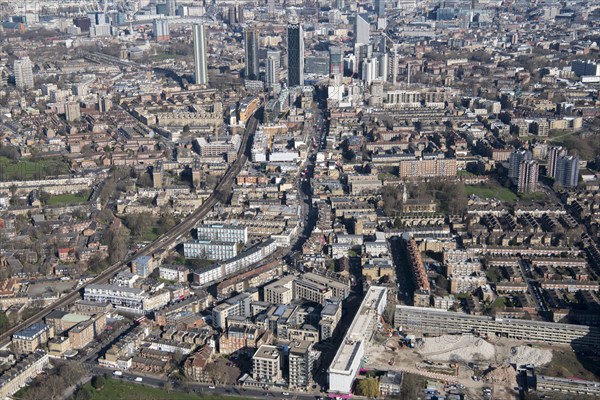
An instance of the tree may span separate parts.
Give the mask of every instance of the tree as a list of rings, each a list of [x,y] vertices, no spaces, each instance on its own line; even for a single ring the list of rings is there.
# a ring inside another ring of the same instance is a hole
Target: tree
[[[0,312],[0,332],[4,332],[9,328],[10,324],[10,322],[7,316],[4,312]]]
[[[91,381],[92,386],[96,389],[98,390],[103,388],[106,382],[103,376],[94,376]]]
[[[92,394],[88,386],[83,386],[79,388],[74,397],[75,400],[88,400],[92,398]]]
[[[124,259],[127,253],[128,249],[128,245],[130,237],[129,230],[122,226],[118,228],[114,228],[109,229],[107,233],[108,237],[108,241],[110,260],[113,263],[120,261]]]
[[[367,379],[362,379],[358,381],[357,386],[357,394],[362,396],[371,397],[379,397],[380,392],[379,389],[379,382],[377,378],[365,378]]]
[[[132,234],[137,237],[141,235],[149,228],[153,221],[152,215],[148,213],[137,213],[135,214],[128,214],[125,218],[125,222],[128,228],[130,229]]]

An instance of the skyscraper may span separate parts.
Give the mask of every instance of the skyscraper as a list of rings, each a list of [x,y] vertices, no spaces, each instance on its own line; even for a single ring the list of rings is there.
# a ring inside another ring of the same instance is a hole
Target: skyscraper
[[[207,61],[206,49],[207,45],[204,23],[196,23],[193,27],[194,62],[194,80],[196,84],[206,85],[208,84]]]
[[[384,0],[374,0],[374,6],[375,12],[378,17],[383,17],[385,14],[386,1]]]
[[[154,37],[157,42],[166,41],[170,39],[169,23],[167,19],[162,18],[158,18],[153,21],[153,33]]]
[[[268,54],[266,62],[265,83],[268,88],[272,88],[278,80],[278,70],[277,66],[278,62],[274,56]]]
[[[509,168],[508,177],[511,178],[512,182],[515,183],[518,181],[522,161],[532,160],[533,157],[531,152],[526,150],[517,150],[510,154],[509,159]]]
[[[579,158],[576,156],[570,156],[564,155],[559,157],[557,163],[555,172],[556,174],[556,182],[561,186],[565,188],[571,188],[576,187],[578,183],[579,173]]]
[[[557,165],[559,158],[567,154],[567,150],[561,146],[557,146],[555,147],[551,147],[548,152],[547,175],[549,177],[556,178],[556,171]]]
[[[538,183],[538,179],[539,165],[537,161],[531,160],[525,160],[520,163],[518,182],[518,192],[525,193],[537,192]]]
[[[329,52],[330,50],[330,74],[335,81],[339,83],[343,77],[344,63],[343,59],[344,55],[342,48],[335,46],[331,46]]]
[[[297,20],[297,18],[293,18],[288,25],[287,31],[288,35],[288,87],[301,86],[304,84],[304,46],[303,29],[301,25]]]
[[[355,45],[360,44],[369,44],[370,40],[370,24],[367,16],[356,14],[355,24],[355,28],[354,32],[355,36],[354,41]]]
[[[177,8],[176,4],[176,0],[166,0],[167,15],[170,16],[176,16],[176,8]]]
[[[245,78],[251,80],[258,80],[259,76],[259,58],[258,60],[259,33],[257,28],[252,27],[246,29],[244,33],[245,43],[245,56],[246,60],[245,73]]]
[[[13,64],[13,68],[15,79],[15,84],[17,88],[22,89],[32,89],[34,86],[34,81],[33,77],[32,64],[28,56],[23,58],[15,60]]]
[[[379,60],[376,58],[368,58],[363,61],[362,72],[362,79],[365,83],[365,84],[369,85],[378,78],[379,72]]]

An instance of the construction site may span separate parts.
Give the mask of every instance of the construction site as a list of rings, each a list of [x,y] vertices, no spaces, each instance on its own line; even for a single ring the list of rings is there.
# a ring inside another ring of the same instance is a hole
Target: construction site
[[[471,335],[444,335],[436,337],[415,338],[412,334],[403,338],[390,330],[382,329],[365,349],[365,357],[368,361],[369,369],[380,370],[393,370],[422,376],[430,382],[437,381],[447,386],[460,388],[467,398],[481,398],[483,389],[492,388],[495,399],[514,399],[518,392],[516,366],[533,365],[537,368],[546,366],[553,361],[553,350],[559,351],[558,346],[530,345],[504,338],[486,339]],[[559,350],[571,352],[569,346]]]

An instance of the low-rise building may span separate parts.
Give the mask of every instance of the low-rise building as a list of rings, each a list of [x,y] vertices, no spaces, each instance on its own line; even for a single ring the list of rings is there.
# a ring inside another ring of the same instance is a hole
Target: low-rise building
[[[22,330],[12,335],[12,343],[14,350],[17,354],[28,353],[32,353],[39,347],[47,342],[51,335],[50,327],[43,323],[39,322],[33,324]]]
[[[0,376],[0,398],[5,399],[9,398],[15,393],[25,386],[34,378],[46,369],[49,364],[49,358],[47,353],[41,350],[36,350],[20,360],[11,368],[3,372]]]

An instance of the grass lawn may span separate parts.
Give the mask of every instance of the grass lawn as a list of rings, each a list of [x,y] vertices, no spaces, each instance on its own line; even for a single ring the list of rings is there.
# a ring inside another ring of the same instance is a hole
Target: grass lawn
[[[506,299],[505,297],[498,297],[494,302],[490,304],[490,308],[495,309],[502,309],[505,307]]]
[[[195,400],[199,399],[210,400],[239,400],[244,398],[238,397],[226,397],[214,395],[210,395],[202,396],[198,394],[191,394],[173,391],[168,393],[162,389],[114,379],[108,379],[105,385],[101,390],[97,391],[90,386],[89,382],[86,386],[91,389],[92,395],[90,400],[182,400]]]
[[[143,241],[147,241],[151,242],[158,238],[160,236],[157,232],[155,227],[149,227],[140,237],[139,239]]]
[[[479,185],[465,185],[465,189],[468,196],[472,195],[476,195],[481,198],[495,198],[502,201],[512,203],[516,202],[518,200],[518,196],[514,192],[507,188],[501,186]]]
[[[534,192],[532,193],[522,193],[518,196],[522,199],[520,200],[531,201],[544,201],[548,200],[548,197],[546,193],[542,192]]]
[[[89,197],[90,193],[89,191],[85,191],[73,194],[68,193],[57,195],[51,195],[48,200],[48,205],[65,205],[83,203],[87,201]]]
[[[67,163],[61,158],[49,158],[33,162],[25,159],[17,161],[14,161],[6,157],[0,157],[0,181],[23,180],[32,180],[43,179],[51,175],[55,175],[68,174],[69,170]]]

